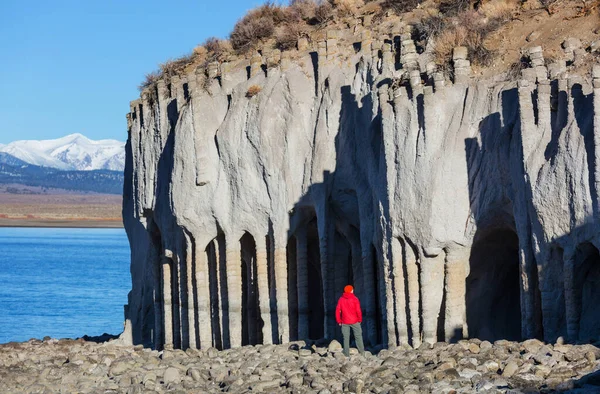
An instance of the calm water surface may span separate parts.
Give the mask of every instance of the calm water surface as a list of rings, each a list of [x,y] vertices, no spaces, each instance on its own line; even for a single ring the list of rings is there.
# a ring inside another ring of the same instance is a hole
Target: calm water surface
[[[59,338],[76,338],[84,335],[119,334],[123,327],[123,305],[127,303],[127,294],[131,286],[129,267],[130,255],[127,237],[123,229],[0,228],[0,343],[25,340],[47,336]]]

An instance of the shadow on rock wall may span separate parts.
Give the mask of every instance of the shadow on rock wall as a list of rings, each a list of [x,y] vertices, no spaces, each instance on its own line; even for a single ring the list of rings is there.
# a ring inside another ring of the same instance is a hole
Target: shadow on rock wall
[[[521,139],[518,122],[517,89],[502,92],[503,113],[493,113],[482,120],[479,125],[479,138],[469,138],[465,140],[465,146],[471,211],[476,227],[469,259],[470,272],[466,282],[466,308],[469,337],[492,341],[500,339],[517,340],[524,339],[521,312],[522,298],[528,299],[537,286],[522,291],[520,250],[529,248],[529,228],[524,204],[527,196],[518,193],[524,189],[523,175],[522,158]]]
[[[297,201],[290,215],[288,238],[296,244],[292,253],[288,253],[288,269],[296,273],[297,281],[288,282],[289,309],[298,315],[290,319],[290,338],[313,339],[328,338],[341,340],[341,331],[335,320],[335,307],[345,285],[352,284],[362,304],[363,314],[363,330],[366,344],[373,347],[384,342],[385,333],[388,328],[385,319],[385,289],[381,279],[384,275],[381,258],[381,235],[375,233],[375,201],[379,200],[377,178],[382,152],[381,115],[373,112],[374,105],[371,94],[366,95],[359,104],[349,86],[342,86],[341,90],[342,104],[339,116],[339,129],[335,139],[335,171],[323,171],[321,181],[312,183],[305,194]],[[385,202],[384,211],[388,209]]]

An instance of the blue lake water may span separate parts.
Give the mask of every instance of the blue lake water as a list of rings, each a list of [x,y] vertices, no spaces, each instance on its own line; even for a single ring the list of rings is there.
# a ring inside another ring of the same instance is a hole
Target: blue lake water
[[[130,252],[127,238],[124,229],[4,228],[0,228],[0,343],[25,340],[47,336],[58,338],[76,338],[84,335],[119,334],[123,328],[123,305],[127,303],[127,294],[132,285],[129,268]]]

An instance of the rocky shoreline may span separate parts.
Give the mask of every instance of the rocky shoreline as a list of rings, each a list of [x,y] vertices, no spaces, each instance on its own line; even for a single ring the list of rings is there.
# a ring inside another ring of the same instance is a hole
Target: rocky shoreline
[[[46,339],[0,345],[0,378],[3,393],[53,393],[58,392],[97,393],[148,393],[152,392],[197,393],[227,392],[232,393],[264,392],[311,393],[453,393],[600,392],[600,378],[594,372],[600,368],[600,349],[592,345],[545,344],[535,339],[523,342],[464,340],[456,344],[438,343],[431,348],[425,344],[417,349],[402,347],[381,350],[361,357],[354,348],[349,359],[344,356],[337,341],[321,347],[322,343],[308,344],[299,342],[283,345],[250,346],[222,351],[211,349],[201,351],[192,349],[155,351],[138,346],[122,346],[117,339],[99,343],[94,340]]]

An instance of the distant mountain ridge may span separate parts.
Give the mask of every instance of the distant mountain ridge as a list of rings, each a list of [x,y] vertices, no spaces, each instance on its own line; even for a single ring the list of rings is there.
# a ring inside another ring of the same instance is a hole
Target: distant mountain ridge
[[[60,170],[74,170],[83,171],[102,170],[123,171],[125,159],[124,142],[109,139],[94,141],[79,133],[75,133],[61,138],[50,140],[20,140],[4,145],[0,145],[0,163],[11,164],[19,164],[13,159],[17,159],[34,166],[54,168]]]
[[[100,170],[79,171],[63,170],[26,164],[11,164],[6,162],[14,159],[7,155],[0,152],[0,184],[20,184],[30,186],[36,186],[90,192],[113,194],[122,194],[124,177],[122,171]]]

